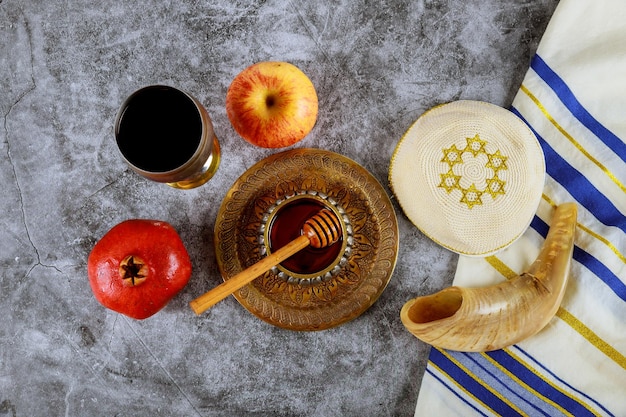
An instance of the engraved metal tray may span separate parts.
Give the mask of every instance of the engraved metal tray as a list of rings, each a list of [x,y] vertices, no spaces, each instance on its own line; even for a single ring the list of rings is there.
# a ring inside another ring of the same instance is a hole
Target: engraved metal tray
[[[273,268],[236,292],[234,296],[247,310],[268,323],[286,329],[306,331],[327,329],[342,324],[359,316],[375,303],[390,280],[397,260],[399,239],[397,220],[390,199],[381,185],[368,171],[352,160],[336,153],[315,149],[294,149],[269,156],[248,169],[234,184],[228,192],[219,210],[214,232],[217,263],[224,281],[262,259],[269,249],[265,239],[268,220],[276,209],[292,199],[312,198],[333,211],[342,219],[344,235],[340,254],[328,268],[308,274],[292,274],[283,268]]]

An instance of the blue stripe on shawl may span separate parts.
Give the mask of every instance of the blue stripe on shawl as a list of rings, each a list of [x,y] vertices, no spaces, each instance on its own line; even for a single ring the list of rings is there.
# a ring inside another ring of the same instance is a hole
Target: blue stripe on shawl
[[[510,349],[515,349],[521,353],[527,358],[529,359],[543,371],[562,384],[566,386],[573,392],[575,392],[595,404],[605,412],[608,416],[614,416],[611,412],[602,405],[588,395],[581,391],[573,387],[569,384],[559,377],[527,352],[518,345],[513,345]]]
[[[574,247],[573,259],[583,265],[601,280],[620,298],[624,301],[626,301],[626,284],[608,268],[596,258],[589,253],[577,246]],[[545,238],[547,234],[549,227],[545,222],[535,215],[530,226]]]
[[[559,75],[551,68],[547,64],[539,55],[535,55],[532,60],[531,67],[539,77],[541,77],[556,94],[562,102],[575,117],[607,146],[613,150],[622,160],[626,162],[626,143],[604,126],[590,114],[575,96],[571,90]]]
[[[595,417],[593,412],[574,398],[572,398],[552,386],[538,375],[515,359],[504,350],[497,350],[484,353],[490,357],[545,397],[548,398],[572,414],[578,417],[584,417],[586,416]]]
[[[511,380],[500,371],[493,366],[488,360],[478,353],[468,352],[464,353],[460,352],[448,352],[455,357],[465,365],[475,374],[492,387],[500,392],[525,411],[528,411],[530,415],[535,416],[539,413],[547,417],[552,417],[556,411],[551,405],[545,411],[546,403],[525,388],[516,383],[511,383]],[[519,397],[519,400],[514,401],[511,396]]]
[[[437,375],[427,366],[426,371],[440,383],[444,386],[458,398],[467,405],[483,416],[488,417],[486,414],[481,411],[474,405],[469,402],[466,397],[462,395],[449,386],[444,380]]]
[[[602,223],[609,226],[614,226],[620,229],[626,233],[626,218],[615,206],[610,200],[606,197],[581,173],[572,166],[551,147],[525,119],[518,110],[512,107],[511,111],[525,122],[531,129],[539,141],[545,156],[547,173],[556,181],[562,185],[574,198],[597,218]]]
[[[430,360],[444,372],[466,389],[474,396],[490,408],[499,415],[508,416],[516,416],[520,414],[499,398],[474,378],[459,367],[452,361],[437,349],[433,348],[430,355]]]

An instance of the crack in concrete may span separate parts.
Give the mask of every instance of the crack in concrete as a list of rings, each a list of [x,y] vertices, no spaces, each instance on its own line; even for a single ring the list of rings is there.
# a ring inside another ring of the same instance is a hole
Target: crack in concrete
[[[289,4],[296,14],[298,20],[304,28],[308,36],[314,43],[319,52],[321,53],[325,62],[326,62],[338,73],[342,73],[340,66],[332,59],[327,50],[323,48],[318,38],[315,37],[313,32],[301,9],[296,6],[292,0]],[[376,105],[372,108],[380,117],[384,125],[389,131],[393,131],[393,125],[394,121],[387,115],[380,111]],[[362,89],[363,83],[359,81],[356,93],[365,103],[368,98]],[[326,31],[327,27],[327,23],[326,21],[322,33]]]
[[[38,249],[32,240],[30,231],[28,225],[26,212],[24,202],[23,192],[15,162],[12,157],[10,135],[8,124],[9,117],[14,109],[23,101],[25,97],[32,93],[37,87],[34,75],[34,57],[32,37],[32,30],[22,10],[21,12],[28,40],[30,64],[30,85],[20,93],[4,114],[3,125],[5,133],[6,152],[11,169],[15,180],[15,184],[18,194],[19,206],[21,214],[21,221],[24,226],[26,236],[35,253],[37,261],[27,272],[26,277],[28,277],[34,268],[38,266],[42,266],[46,268],[52,268],[61,273],[60,269],[52,265],[47,265],[43,263]]]
[[[122,179],[126,174],[124,171],[121,175],[107,183],[84,199],[85,203],[80,207],[83,208],[87,201],[91,200],[92,198],[108,188],[114,185]]]
[[[146,350],[150,356],[156,363],[161,370],[172,383],[174,386],[180,393],[193,410],[198,416],[202,416],[202,415],[187,393],[183,390],[181,386],[167,369],[163,365],[158,358],[150,348],[145,342],[132,325],[130,319],[122,317],[139,342]]]

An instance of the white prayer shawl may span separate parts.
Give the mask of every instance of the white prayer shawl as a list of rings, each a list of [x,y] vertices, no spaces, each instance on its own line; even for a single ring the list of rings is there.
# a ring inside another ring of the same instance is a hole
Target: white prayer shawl
[[[485,258],[460,257],[454,282],[458,286],[488,285],[518,275],[534,260],[548,230],[553,209],[558,204],[574,201],[578,204],[578,221],[570,280],[561,307],[547,327],[534,336],[508,348],[486,353],[461,353],[432,348],[417,403],[415,416],[490,416],[494,415],[561,416],[626,416],[626,0],[562,0],[555,11],[518,93],[510,109],[530,126],[539,140],[545,155],[547,171],[546,184],[538,211],[529,228],[520,239],[503,251]]]

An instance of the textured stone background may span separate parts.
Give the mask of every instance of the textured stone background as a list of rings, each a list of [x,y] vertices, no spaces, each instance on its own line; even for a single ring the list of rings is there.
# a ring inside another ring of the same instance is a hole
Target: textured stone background
[[[511,103],[557,0],[280,1],[84,1],[0,0],[0,241],[0,416],[265,416],[412,416],[429,348],[405,331],[397,315],[403,303],[416,295],[430,293],[451,283],[457,258],[424,237],[395,206],[400,226],[400,254],[392,280],[378,302],[360,317],[335,329],[302,333],[278,329],[255,318],[231,297],[198,318],[189,310],[188,301],[221,282],[215,261],[213,235],[216,213],[228,188],[251,165],[274,152],[247,144],[232,129],[225,114],[224,99],[230,80],[245,67],[260,60],[287,60],[299,66],[313,80],[320,98],[319,120],[310,135],[294,147],[316,147],[340,153],[358,161],[386,186],[390,155],[402,134],[420,114],[435,104],[460,99],[484,100],[506,107]],[[124,165],[113,143],[112,124],[119,105],[132,90],[152,83],[165,83],[188,90],[204,103],[213,119],[223,150],[222,166],[211,182],[193,191],[180,191],[139,178]],[[93,297],[86,278],[86,258],[94,243],[117,222],[134,217],[165,219],[178,229],[193,258],[194,273],[188,286],[160,314],[137,322],[102,308]]]

